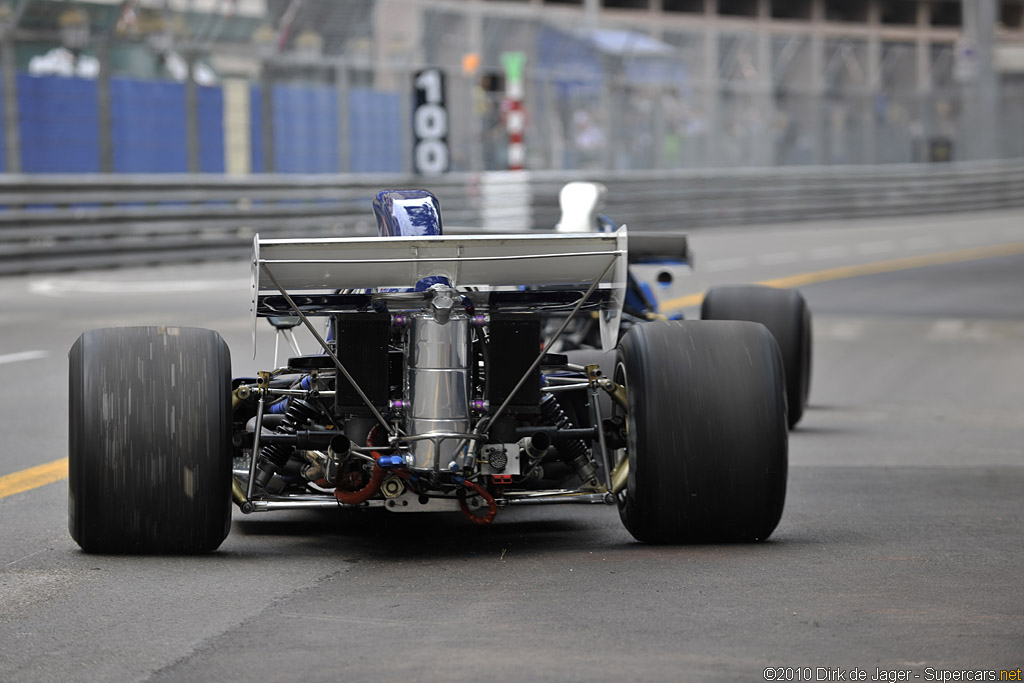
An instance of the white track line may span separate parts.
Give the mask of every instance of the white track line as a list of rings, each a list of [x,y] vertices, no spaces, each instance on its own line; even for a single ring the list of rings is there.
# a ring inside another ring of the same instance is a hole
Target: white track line
[[[31,282],[29,288],[31,293],[44,296],[59,297],[76,294],[125,295],[173,293],[189,293],[213,291],[246,291],[250,286],[249,280],[145,281],[111,281],[80,280],[60,278],[50,278]]]
[[[0,355],[0,365],[26,361],[42,359],[49,355],[48,351],[38,350],[31,351],[28,351],[4,355]]]
[[[868,242],[857,245],[856,250],[859,254],[869,255],[874,254],[879,254],[892,252],[895,247],[894,243],[890,240],[881,240],[883,241]]]
[[[719,272],[731,270],[739,270],[750,266],[750,259],[745,257],[733,257],[713,260],[709,261],[703,266],[703,270],[710,272]]]
[[[849,254],[851,250],[849,246],[843,245],[814,248],[809,251],[809,256],[811,260],[825,260],[844,257]]]
[[[939,247],[943,245],[943,240],[931,237],[916,237],[906,239],[904,243],[907,248],[911,250],[927,250]]]
[[[1001,236],[1005,238],[1009,238],[1020,239],[1024,234],[1020,228],[1011,226],[1004,228],[1000,231]]]
[[[757,262],[761,265],[780,265],[798,262],[801,258],[800,252],[792,251],[782,252],[763,254],[756,257]]]

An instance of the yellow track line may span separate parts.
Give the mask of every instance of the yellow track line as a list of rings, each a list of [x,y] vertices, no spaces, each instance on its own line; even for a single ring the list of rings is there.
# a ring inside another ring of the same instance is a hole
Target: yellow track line
[[[62,458],[52,462],[30,468],[0,477],[0,499],[49,484],[63,479],[68,476],[68,458]]]
[[[971,248],[948,252],[943,252],[833,268],[763,281],[754,283],[779,288],[792,288],[822,282],[931,266],[969,261],[1024,253],[1024,242]],[[704,293],[683,296],[662,302],[659,308],[669,311],[689,307],[699,306],[703,300]]]
[[[790,288],[815,283],[908,269],[1024,253],[1024,242],[1014,243],[902,258],[817,271],[763,281],[758,284],[781,288]],[[68,476],[68,458],[58,460],[0,477],[0,499],[4,498],[58,481]],[[661,307],[665,310],[670,310],[700,305],[704,294],[693,294],[662,302]]]

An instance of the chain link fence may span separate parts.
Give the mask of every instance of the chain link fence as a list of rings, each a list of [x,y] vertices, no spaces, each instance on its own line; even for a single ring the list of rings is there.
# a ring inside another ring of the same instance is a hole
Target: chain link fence
[[[514,52],[525,56],[522,102],[527,170],[609,171],[958,161],[966,159],[973,130],[965,114],[971,91],[957,79],[955,37],[947,31],[900,39],[868,35],[862,30],[815,32],[814,26],[770,30],[740,21],[699,26],[669,21],[655,30],[626,21],[580,22],[580,15],[553,7],[508,3],[421,2],[417,0],[154,0],[150,2],[60,2],[56,0],[0,0],[5,152],[0,171],[34,173],[332,173],[411,172],[414,166],[412,119],[414,75],[426,66],[440,67],[446,76],[446,136],[452,172],[508,169],[508,78],[502,56]],[[994,108],[997,157],[1024,157],[1024,76],[1005,74],[1000,80]]]

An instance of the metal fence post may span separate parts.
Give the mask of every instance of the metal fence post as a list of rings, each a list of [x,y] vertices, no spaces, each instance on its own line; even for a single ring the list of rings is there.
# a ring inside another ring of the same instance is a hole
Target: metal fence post
[[[556,86],[550,74],[544,74],[541,81],[541,88],[543,93],[545,114],[543,126],[542,148],[547,151],[547,159],[546,168],[557,170],[564,168],[565,146],[565,137],[560,118],[560,110]],[[534,117],[533,121],[537,122],[538,118]],[[542,128],[536,128],[538,131]]]
[[[707,142],[703,151],[702,160],[705,166],[714,166],[719,164],[721,160],[719,149],[722,129],[720,123],[722,82],[720,78],[719,51],[719,36],[718,25],[714,19],[717,12],[717,0],[705,0],[705,7],[704,11],[705,23],[703,52],[704,66],[704,119],[706,123],[705,138]]]
[[[824,149],[825,129],[824,95],[825,91],[824,74],[825,67],[824,50],[824,39],[820,32],[816,31],[810,37],[811,63],[812,72],[810,94],[811,121],[810,128],[812,162],[817,165],[828,163],[828,159]]]
[[[0,60],[2,62],[3,100],[3,117],[6,169],[6,173],[21,173],[21,162],[17,74],[14,37],[12,31],[7,31],[0,39]]]
[[[964,36],[961,59],[968,63],[964,80],[966,81],[964,104],[966,117],[967,158],[971,160],[991,159],[996,157],[997,101],[997,76],[994,70],[993,53],[997,7],[995,0],[965,0],[962,4]]]
[[[757,30],[756,43],[756,62],[758,73],[755,100],[762,117],[759,119],[760,129],[755,128],[754,153],[752,157],[755,165],[767,166],[775,164],[775,118],[777,111],[773,88],[773,77],[771,43],[771,34],[762,26]],[[763,23],[770,19],[770,9],[767,0],[760,0],[759,5],[759,15]]]
[[[407,71],[404,78],[396,78],[399,89],[400,115],[399,119],[401,127],[402,173],[414,173],[412,117],[413,107],[412,92],[412,73]],[[400,71],[400,67],[394,66],[393,70]]]
[[[98,41],[96,48],[97,57],[99,62],[99,72],[97,80],[97,98],[99,165],[101,173],[114,173],[112,135],[111,94],[111,71],[110,48],[109,40],[104,38]]]
[[[187,164],[188,173],[200,173],[200,158],[198,122],[198,95],[195,74],[196,56],[194,52],[190,51],[186,54],[187,74],[184,93],[185,99],[186,134]]]
[[[665,85],[658,84],[653,87],[652,118],[653,139],[652,150],[652,165],[654,169],[661,169],[665,167],[665,142],[667,135],[667,129],[664,112],[665,94]]]
[[[276,169],[273,123],[273,80],[271,72],[271,65],[265,61],[261,72],[260,104],[262,124],[261,129],[261,136],[263,147],[263,173],[274,173]]]
[[[610,170],[614,168],[615,148],[618,138],[618,118],[615,114],[615,98],[612,91],[616,84],[607,78],[602,79],[600,98],[600,110],[605,134],[600,167],[604,170]]]
[[[865,127],[865,154],[861,161],[868,164],[876,163],[878,156],[878,138],[875,108],[881,85],[881,65],[882,59],[881,42],[877,27],[879,20],[879,6],[876,1],[870,4],[872,28],[867,44],[867,75]]]
[[[348,101],[349,79],[348,63],[342,59],[335,65],[335,90],[337,99],[338,171],[342,173],[349,173],[351,168],[349,144],[349,112]]]

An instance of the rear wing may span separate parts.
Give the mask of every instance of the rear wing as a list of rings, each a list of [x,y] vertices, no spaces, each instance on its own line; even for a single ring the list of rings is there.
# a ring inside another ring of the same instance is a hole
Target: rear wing
[[[286,292],[309,294],[412,287],[429,277],[445,277],[456,288],[505,289],[542,299],[546,288],[561,294],[575,290],[582,292],[598,279],[597,289],[605,294],[600,316],[602,344],[606,349],[614,348],[617,338],[627,275],[627,232],[624,226],[614,233],[426,236],[418,237],[368,237],[301,239],[254,239],[252,259],[252,291],[253,345],[255,354],[255,329],[257,315],[278,315],[282,312],[266,313],[266,300]]]

